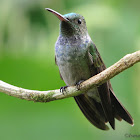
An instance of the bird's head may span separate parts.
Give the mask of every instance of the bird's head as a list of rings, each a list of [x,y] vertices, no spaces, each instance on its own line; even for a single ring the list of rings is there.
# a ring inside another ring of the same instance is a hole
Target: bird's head
[[[59,13],[49,8],[47,8],[45,9],[52,13],[59,18],[60,22],[61,20],[60,27],[60,32],[61,34],[66,36],[79,35],[85,35],[87,34],[87,30],[86,23],[84,17],[79,14],[74,13],[70,13],[68,14],[62,15]]]

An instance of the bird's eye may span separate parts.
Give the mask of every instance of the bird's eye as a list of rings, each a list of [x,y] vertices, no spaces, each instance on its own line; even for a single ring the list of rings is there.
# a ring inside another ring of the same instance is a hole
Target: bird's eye
[[[82,20],[80,19],[78,19],[78,24],[81,24],[82,22]]]

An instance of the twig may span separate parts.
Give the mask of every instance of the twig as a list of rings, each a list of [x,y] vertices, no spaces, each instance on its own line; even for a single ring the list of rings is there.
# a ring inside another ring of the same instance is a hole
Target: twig
[[[138,62],[140,62],[140,51],[138,51],[131,54],[128,54],[121,59],[116,63],[100,73],[83,82],[80,86],[80,90],[79,90],[74,86],[66,88],[66,90],[64,94],[60,92],[60,90],[59,89],[55,90],[43,91],[31,90],[25,89],[11,85],[0,80],[0,92],[2,92],[11,96],[17,97],[23,99],[38,102],[47,102],[51,101],[75,96],[79,95],[84,92],[88,90],[94,86],[98,86],[102,84],[118,74],[126,69],[127,69],[132,66]]]

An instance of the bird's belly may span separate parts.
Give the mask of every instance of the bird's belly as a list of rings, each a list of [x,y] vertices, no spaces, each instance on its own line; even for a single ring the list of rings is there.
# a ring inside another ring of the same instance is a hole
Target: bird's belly
[[[85,80],[91,77],[90,71],[88,66],[86,62],[85,63],[83,59],[83,63],[82,63],[78,61],[74,61],[78,63],[72,64],[74,63],[68,63],[70,62],[65,63],[65,65],[58,66],[60,67],[59,68],[61,75],[67,86],[73,86],[77,83],[82,80]],[[90,89],[87,93],[88,96],[94,99],[98,102],[100,102],[100,98],[98,92],[97,87],[93,87],[95,88]]]
[[[69,41],[68,43],[65,39],[66,42],[64,43],[60,42],[56,43],[55,50],[55,52],[57,64],[59,68],[60,73],[63,79],[67,86],[71,86],[74,85],[79,82],[79,81],[89,79],[87,78],[91,77],[91,76],[88,63],[89,65],[87,54],[87,46],[88,44],[81,40],[80,40],[73,42],[72,40],[72,44],[68,44],[71,42]]]
[[[85,61],[86,60],[81,61],[83,60],[74,60],[74,62],[66,62],[62,64],[59,65],[59,69],[62,77],[65,82],[68,86],[70,86],[74,85],[79,82],[79,81],[88,79],[90,77],[90,73],[88,65]]]
[[[79,51],[74,51],[68,52],[68,50],[63,50],[65,49],[60,47],[59,50],[60,48],[59,52],[56,48],[56,58],[57,64],[59,68],[60,73],[63,79],[67,86],[73,86],[75,85],[82,80],[86,80],[90,78],[92,75],[90,69],[90,65],[88,57],[87,58],[86,53],[82,53]],[[98,102],[100,102],[100,96],[99,98],[97,87],[94,87],[94,88],[88,91],[87,94],[89,97],[93,98]]]

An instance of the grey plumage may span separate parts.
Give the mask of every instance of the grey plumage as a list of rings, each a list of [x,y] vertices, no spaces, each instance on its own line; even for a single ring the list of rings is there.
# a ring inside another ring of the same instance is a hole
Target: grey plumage
[[[102,60],[100,55],[96,47],[88,34],[85,20],[81,15],[73,13],[67,14],[63,16],[60,14],[50,9],[46,9],[48,10],[54,14],[61,20],[60,27],[60,33],[55,46],[55,54],[56,64],[58,65],[61,77],[65,82],[67,86],[71,86],[76,85],[79,81],[84,80],[86,80],[94,75],[99,73],[105,69],[106,69],[105,65]],[[118,100],[115,95],[111,86],[110,81],[109,81],[98,87],[91,88],[87,93],[83,93],[83,94],[76,97],[74,97],[78,105],[83,113],[92,124],[99,128],[103,130],[107,130],[108,128],[107,124],[105,123],[109,122],[112,128],[115,129],[115,119],[116,117],[119,121],[123,119],[132,125],[133,124],[133,120],[131,116]]]

